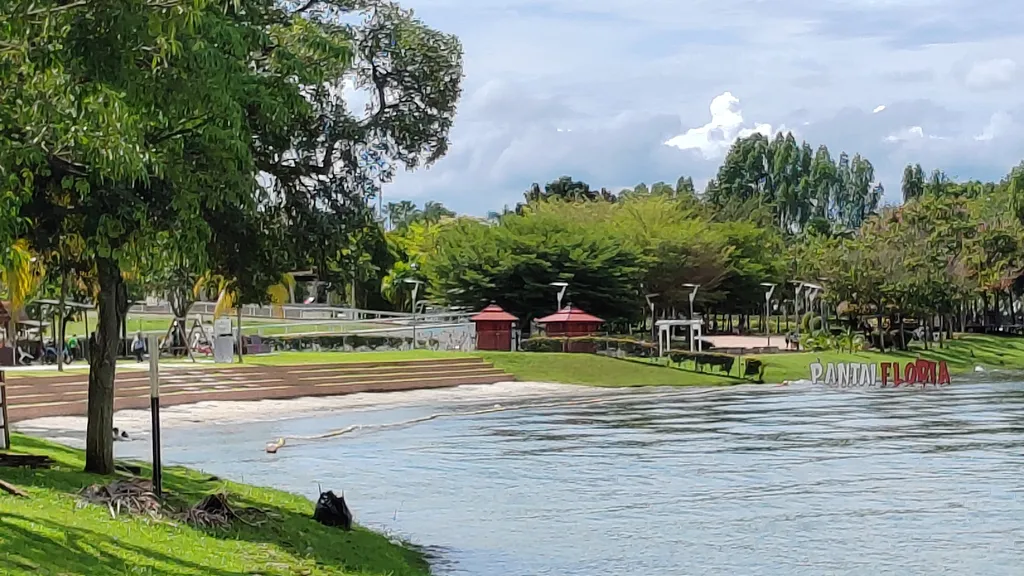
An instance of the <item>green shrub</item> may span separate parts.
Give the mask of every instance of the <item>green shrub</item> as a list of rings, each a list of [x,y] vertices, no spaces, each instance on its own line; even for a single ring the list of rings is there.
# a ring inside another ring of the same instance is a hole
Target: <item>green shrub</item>
[[[367,349],[371,350],[384,349],[392,350],[412,347],[412,337],[406,337],[344,335],[295,336],[269,336],[261,337],[261,341],[275,351],[285,350],[300,351],[318,348],[322,350],[331,351]]]
[[[707,352],[694,352],[682,350],[670,350],[668,355],[674,363],[681,364],[686,361],[693,361],[696,369],[700,371],[705,365],[718,367],[721,372],[730,373],[737,360],[735,356],[726,354]]]
[[[765,368],[765,364],[761,360],[752,358],[745,361],[744,377],[752,376],[756,376],[756,382],[763,382],[763,376]]]
[[[527,352],[560,352],[564,351],[568,338],[533,337],[528,339],[521,341],[520,346],[521,350]]]
[[[582,337],[532,337],[521,342],[521,350],[527,352],[561,352],[579,348],[586,345],[592,345],[595,352],[621,351],[630,357],[651,357],[657,354],[657,345],[649,342],[625,338],[621,338],[594,336],[584,336]]]

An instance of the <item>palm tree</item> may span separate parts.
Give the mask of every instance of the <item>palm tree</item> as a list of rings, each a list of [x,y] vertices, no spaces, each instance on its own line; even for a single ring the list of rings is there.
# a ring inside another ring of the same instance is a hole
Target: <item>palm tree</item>
[[[208,274],[201,277],[194,286],[194,292],[198,297],[206,288],[215,287],[218,295],[214,311],[214,319],[218,318],[237,308],[239,303],[236,303],[238,292],[235,280],[219,275]],[[281,278],[280,282],[271,286],[267,290],[267,295],[273,307],[273,313],[279,317],[284,317],[283,305],[289,301],[292,289],[295,284],[295,279],[290,273],[284,273]]]
[[[387,203],[388,224],[391,229],[400,228],[405,226],[420,216],[420,212],[412,201],[404,200],[398,203]]]
[[[9,247],[5,265],[0,268],[0,282],[5,287],[10,318],[7,330],[7,335],[12,348],[16,348],[17,338],[17,321],[26,303],[40,286],[44,273],[43,266],[37,257],[32,253],[26,240],[20,239]]]
[[[418,217],[430,223],[436,223],[445,218],[455,216],[456,214],[439,202],[433,201],[427,201]]]

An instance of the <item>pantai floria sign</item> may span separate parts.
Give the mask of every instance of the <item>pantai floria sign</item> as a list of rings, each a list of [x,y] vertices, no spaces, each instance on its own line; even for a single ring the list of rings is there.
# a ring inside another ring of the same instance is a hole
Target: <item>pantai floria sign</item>
[[[905,363],[893,362],[882,362],[877,364],[863,363],[828,363],[814,362],[809,366],[812,383],[841,388],[860,387],[894,387],[918,385],[925,386],[930,384],[938,386],[950,384],[950,375],[945,361],[938,362],[922,359]]]

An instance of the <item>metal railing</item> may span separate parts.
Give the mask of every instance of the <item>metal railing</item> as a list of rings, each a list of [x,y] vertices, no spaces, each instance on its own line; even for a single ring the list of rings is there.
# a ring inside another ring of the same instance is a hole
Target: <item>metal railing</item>
[[[278,307],[254,305],[242,305],[242,318],[256,318],[294,320],[334,320],[338,321],[397,320],[417,318],[444,317],[466,319],[473,314],[462,311],[439,309],[415,315],[408,312],[398,312],[318,305],[290,304]],[[139,303],[129,309],[129,313],[140,314],[171,315],[170,305],[163,303],[153,305]],[[189,311],[188,316],[200,314],[212,316],[216,306],[215,302],[200,301],[193,304]]]
[[[414,316],[410,315],[399,317],[352,320],[342,319],[312,320],[291,320],[265,316],[242,316],[242,331],[244,335],[273,336],[325,335],[333,334],[343,335],[356,335],[391,334],[407,331],[468,325],[470,313],[435,313]],[[168,329],[142,331],[146,335],[151,334],[164,335]],[[144,312],[141,308],[135,314],[160,314],[148,306]],[[204,319],[204,327],[211,330],[212,309],[208,319]],[[186,322],[185,331],[191,332],[193,323],[190,317]],[[190,316],[201,314],[193,306]],[[267,322],[272,318],[276,318],[277,322]]]

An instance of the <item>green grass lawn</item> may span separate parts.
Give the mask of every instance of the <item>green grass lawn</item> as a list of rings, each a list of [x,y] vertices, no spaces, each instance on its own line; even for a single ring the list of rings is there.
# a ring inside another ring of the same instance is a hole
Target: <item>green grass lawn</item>
[[[475,355],[483,358],[521,381],[546,382],[613,387],[646,386],[678,386],[735,384],[741,380],[710,373],[701,373],[642,362],[585,354],[544,353],[534,352],[479,352]]]
[[[979,365],[987,369],[999,368],[1006,369],[1024,369],[1024,338],[981,335],[959,335],[954,340],[946,342],[944,348],[931,347],[928,351],[918,345],[905,352],[888,352],[884,354],[874,351],[853,354],[830,351],[822,352],[783,353],[758,356],[765,364],[765,382],[776,382],[809,378],[809,364],[819,360],[824,364],[831,362],[859,362],[863,363],[900,362],[923,358],[935,361],[945,360],[951,373],[964,373],[972,371],[974,367]]]
[[[282,352],[266,355],[246,356],[244,365],[290,366],[358,362],[397,362],[401,361],[481,357],[520,380],[607,386],[687,385],[711,385],[734,384],[743,380],[720,374],[716,369],[703,372],[657,365],[657,361],[632,361],[585,354],[479,352],[473,353],[421,350],[404,351],[358,352]],[[946,361],[952,373],[969,373],[977,364],[987,368],[1024,369],[1024,338],[971,335],[962,335],[947,343],[944,349],[915,347],[907,352],[861,352],[854,354],[831,351],[821,352],[784,353],[745,357],[761,359],[766,365],[764,378],[767,383],[809,378],[809,364],[815,361],[876,363],[886,361],[905,362],[919,357]],[[35,371],[16,374],[35,377],[58,375],[56,371]],[[85,373],[87,369],[83,362],[69,368],[69,373]],[[226,367],[202,361],[196,367]],[[187,357],[175,362],[188,363]],[[739,369],[733,368],[733,377]]]
[[[84,458],[82,452],[18,434],[11,438],[16,451],[50,455],[59,465],[49,470],[3,468],[2,478],[29,493],[29,498],[18,498],[0,491],[0,574],[15,576],[48,575],[242,576],[259,574],[266,576],[426,576],[430,572],[421,554],[394,544],[382,535],[359,527],[348,533],[312,521],[313,503],[300,496],[213,479],[209,475],[180,468],[165,469],[164,484],[171,503],[191,505],[210,493],[225,492],[234,507],[257,507],[276,516],[257,528],[238,523],[230,529],[202,529],[171,521],[121,515],[114,519],[106,508],[92,505],[77,507],[75,494],[86,485],[109,482],[109,478],[82,473]]]

